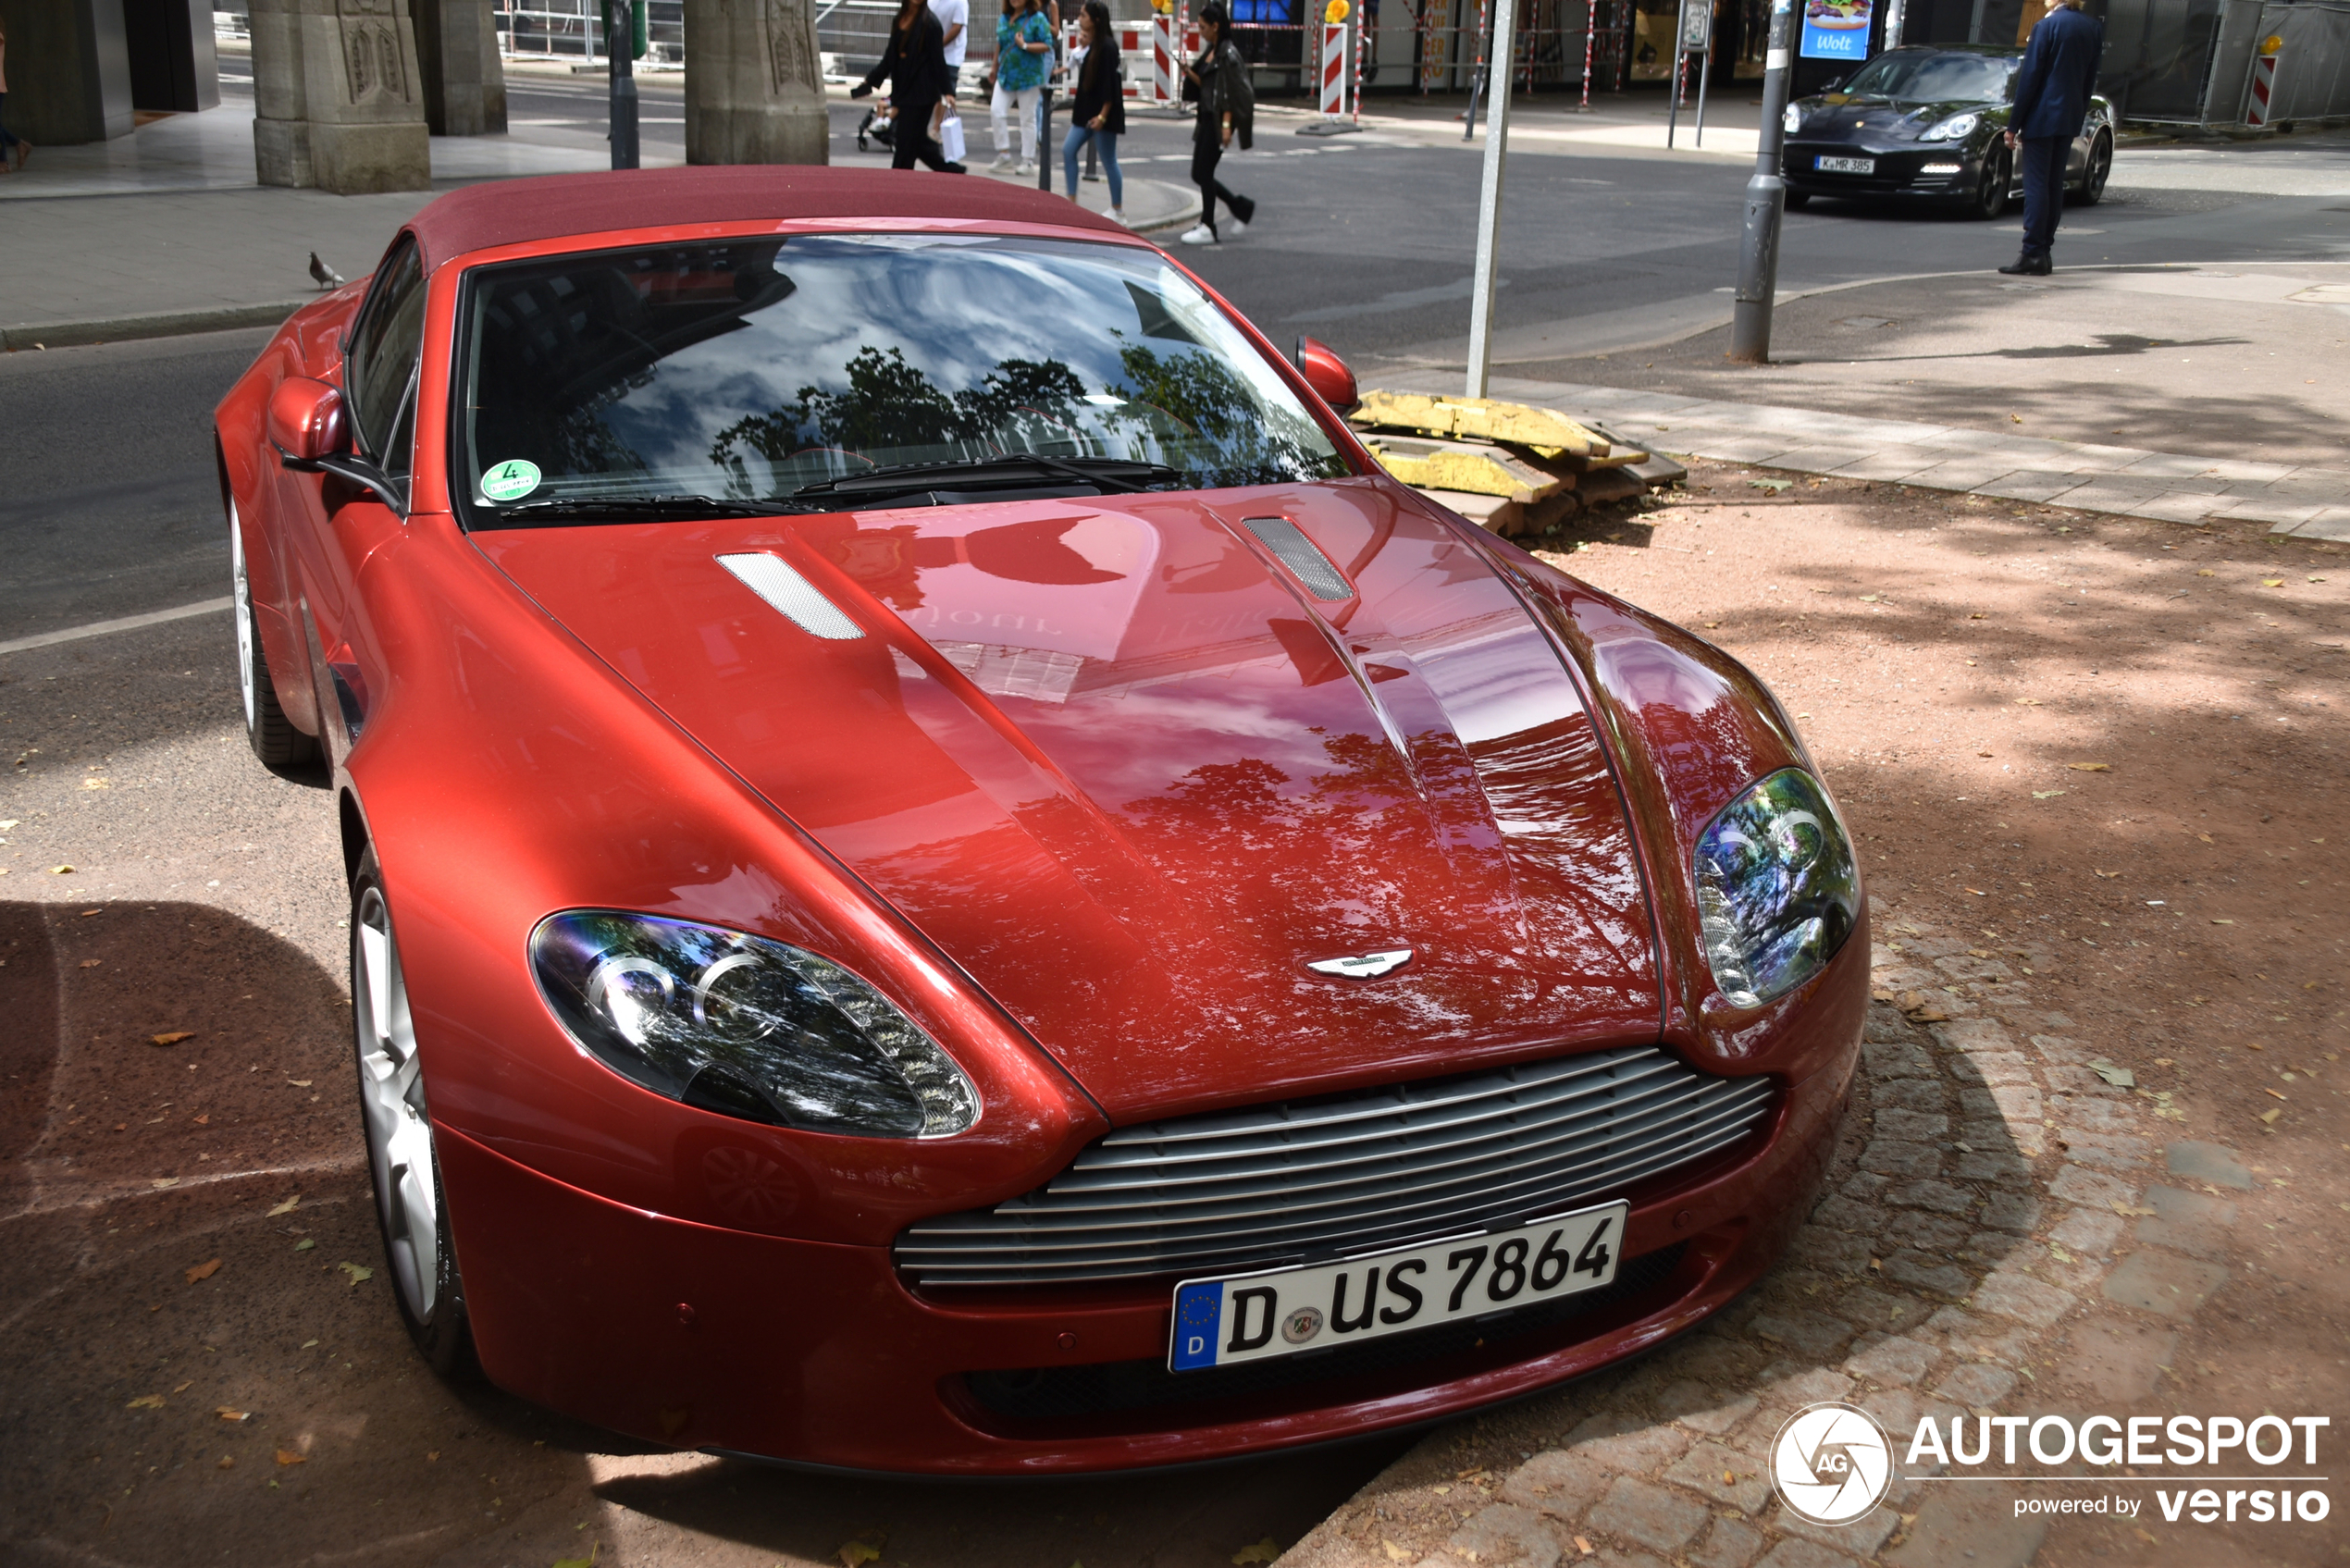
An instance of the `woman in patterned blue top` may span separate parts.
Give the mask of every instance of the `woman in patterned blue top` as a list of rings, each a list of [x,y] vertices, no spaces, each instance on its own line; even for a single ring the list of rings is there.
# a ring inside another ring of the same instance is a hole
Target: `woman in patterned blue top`
[[[997,52],[996,86],[991,101],[992,131],[998,154],[994,167],[999,170],[1014,167],[1007,127],[1007,114],[1018,116],[1020,175],[1034,175],[1036,170],[1039,106],[1054,48],[1051,26],[1043,13],[1042,0],[1006,0],[996,29]]]

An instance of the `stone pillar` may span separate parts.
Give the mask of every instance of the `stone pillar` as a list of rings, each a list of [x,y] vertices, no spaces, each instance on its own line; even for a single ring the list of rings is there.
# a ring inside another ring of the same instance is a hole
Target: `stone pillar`
[[[315,187],[344,195],[430,188],[428,136],[408,0],[252,0],[251,24],[256,105],[254,131],[257,177],[263,185]]]
[[[427,123],[432,135],[464,136],[501,133],[508,130],[505,88],[491,0],[414,0],[416,51],[421,73]]]
[[[686,156],[689,164],[826,164],[829,160],[829,125],[822,88],[812,6],[809,0],[685,0],[686,113]]]
[[[129,134],[134,126],[131,77],[122,0],[0,0],[0,15],[7,32],[10,87],[6,111],[8,128],[35,145],[93,142]]]
[[[217,106],[219,100],[218,74],[210,0],[121,0],[127,31],[134,107],[142,110],[192,113]]]

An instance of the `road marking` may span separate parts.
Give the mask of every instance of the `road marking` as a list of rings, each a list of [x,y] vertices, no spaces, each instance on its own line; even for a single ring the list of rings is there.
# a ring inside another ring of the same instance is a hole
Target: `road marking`
[[[111,619],[12,640],[0,641],[0,655],[44,647],[230,610],[234,604],[233,597],[225,596],[192,604],[126,617]]]

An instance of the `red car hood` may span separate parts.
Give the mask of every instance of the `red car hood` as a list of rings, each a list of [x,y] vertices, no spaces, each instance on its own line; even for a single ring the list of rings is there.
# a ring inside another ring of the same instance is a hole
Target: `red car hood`
[[[1292,488],[898,510],[820,518],[483,532],[477,543],[527,594],[934,940],[1121,1122],[1594,1043],[1656,1038],[1659,1008],[1651,922],[1614,781],[1576,689],[1509,589],[1450,531],[1373,480]],[[741,551],[778,555],[864,629],[843,641],[814,637],[755,594],[717,558]],[[1347,573],[1357,597],[1333,604],[1311,598],[1240,525],[1244,517],[1286,517]],[[1411,959],[1380,979],[1315,973],[1311,961],[1404,948]]]

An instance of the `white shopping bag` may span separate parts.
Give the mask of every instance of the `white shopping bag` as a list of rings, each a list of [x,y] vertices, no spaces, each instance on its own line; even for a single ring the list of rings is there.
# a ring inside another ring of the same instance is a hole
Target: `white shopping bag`
[[[939,127],[939,137],[945,160],[951,163],[964,162],[966,144],[960,116],[957,114],[944,120]]]

